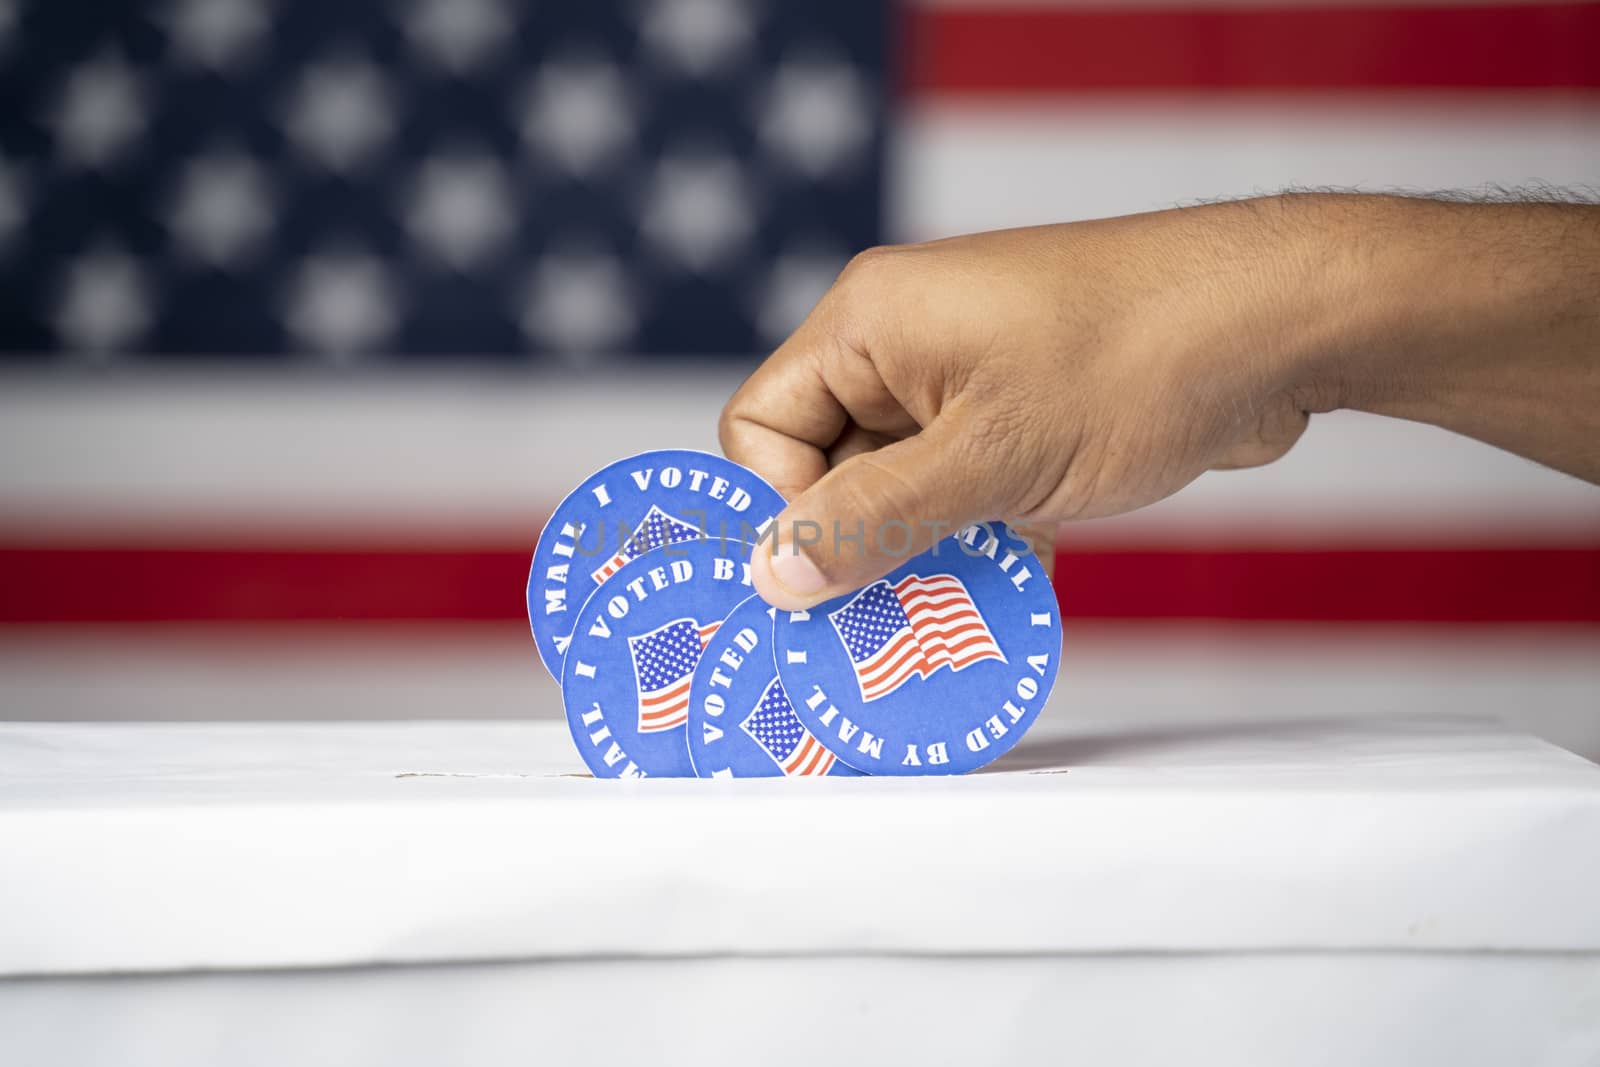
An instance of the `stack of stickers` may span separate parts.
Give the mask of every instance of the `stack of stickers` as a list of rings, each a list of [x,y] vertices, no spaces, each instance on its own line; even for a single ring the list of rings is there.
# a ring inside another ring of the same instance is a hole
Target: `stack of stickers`
[[[1001,523],[972,525],[864,587],[804,612],[775,610],[754,594],[750,574],[751,551],[775,551],[772,523],[785,504],[778,492],[750,470],[707,452],[663,449],[619,461],[592,475],[560,504],[538,540],[526,593],[530,622],[542,660],[560,682],[570,731],[586,764],[599,777],[750,777],[879,774],[956,774],[982,767],[1013,746],[1038,716],[1056,677],[1061,640],[1059,615],[1049,579],[1028,544]]]

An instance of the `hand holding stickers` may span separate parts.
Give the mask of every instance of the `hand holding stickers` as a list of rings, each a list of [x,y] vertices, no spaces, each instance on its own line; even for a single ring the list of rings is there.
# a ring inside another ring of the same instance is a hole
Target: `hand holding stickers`
[[[748,557],[784,504],[779,494],[752,472],[710,454],[673,450],[644,453],[596,472],[562,502],[541,535],[530,575],[527,599],[532,630],[546,664],[561,679],[570,730],[587,765],[599,777],[721,777],[960,773],[983,766],[1011,748],[1036,718],[1056,678],[1061,636],[1055,597],[1042,567],[1025,542],[1000,523],[969,527],[864,588],[804,612],[778,612],[751,595]]]

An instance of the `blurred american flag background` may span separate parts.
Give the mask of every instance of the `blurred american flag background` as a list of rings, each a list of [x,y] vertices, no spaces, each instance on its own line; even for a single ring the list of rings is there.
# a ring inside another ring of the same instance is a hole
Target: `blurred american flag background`
[[[1101,2],[922,0],[902,4],[679,0],[523,4],[507,0],[174,0],[168,3],[0,0],[0,717],[13,718],[310,718],[554,716],[560,701],[524,632],[522,586],[541,520],[580,477],[615,457],[654,446],[715,447],[716,413],[741,376],[801,318],[851,252],[874,243],[1129,212],[1297,186],[1419,190],[1591,186],[1600,181],[1600,5],[1571,3]],[[1288,459],[1260,471],[1208,475],[1176,498],[1132,516],[1071,526],[1063,540],[1058,585],[1070,631],[1053,714],[1132,722],[1414,712],[1503,715],[1596,757],[1600,745],[1600,490],[1429,427],[1342,414],[1320,418]]]

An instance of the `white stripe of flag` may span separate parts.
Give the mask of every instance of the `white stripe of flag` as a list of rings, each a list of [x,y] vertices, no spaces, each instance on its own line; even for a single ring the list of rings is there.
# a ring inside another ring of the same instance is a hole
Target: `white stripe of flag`
[[[948,573],[927,578],[911,575],[891,587],[907,618],[907,623],[887,640],[883,647],[855,666],[863,700],[874,700],[889,694],[914,675],[925,678],[944,666],[956,671],[986,659],[1005,659],[962,581]]]

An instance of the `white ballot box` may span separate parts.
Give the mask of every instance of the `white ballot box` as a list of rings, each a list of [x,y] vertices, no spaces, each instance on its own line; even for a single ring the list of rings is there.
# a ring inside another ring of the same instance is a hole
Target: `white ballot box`
[[[560,724],[7,725],[0,732],[0,1058],[7,1064],[246,1065],[1008,1063],[1591,1067],[1600,1063],[1600,768],[1548,744],[1483,723],[1367,720],[1112,734],[1045,724],[994,770],[962,778],[615,782],[587,778]]]

